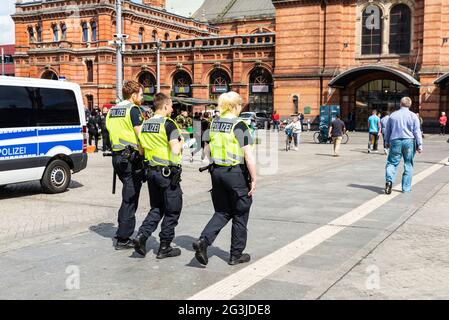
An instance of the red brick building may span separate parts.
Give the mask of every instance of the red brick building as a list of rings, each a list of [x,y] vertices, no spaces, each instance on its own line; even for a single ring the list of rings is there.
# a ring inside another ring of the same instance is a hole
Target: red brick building
[[[162,40],[161,57],[161,90],[167,93],[204,99],[217,97],[222,92],[233,90],[240,92],[250,110],[276,110],[284,116],[297,112],[305,112],[307,117],[317,117],[319,106],[329,104],[340,105],[344,118],[351,110],[355,113],[359,129],[364,127],[370,109],[394,110],[402,96],[409,95],[413,98],[415,111],[419,110],[428,124],[436,121],[439,111],[449,111],[449,0],[248,0],[205,0],[201,8],[190,19],[164,11],[165,0],[143,0],[143,5],[124,0],[123,17],[124,33],[129,35],[124,56],[124,79],[135,79],[144,84],[148,94],[154,93],[156,82],[156,40]],[[115,32],[115,0],[43,0],[39,2],[17,1],[14,17],[16,28],[16,76],[53,78],[64,77],[81,85],[87,106],[107,104],[115,98],[115,51],[108,43]]]
[[[3,48],[4,60],[4,75],[7,76],[14,76],[15,74],[14,58],[13,58],[15,51],[15,45],[0,45],[0,55],[2,51]],[[0,67],[0,76],[1,74],[1,65]]]

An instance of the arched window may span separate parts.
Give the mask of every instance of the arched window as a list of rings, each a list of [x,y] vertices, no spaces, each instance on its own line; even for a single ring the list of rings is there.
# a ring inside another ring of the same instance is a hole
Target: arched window
[[[38,25],[36,26],[37,42],[42,42],[42,29],[40,25]]]
[[[138,42],[141,43],[145,42],[144,41],[144,29],[142,26],[139,30],[138,38]]]
[[[92,83],[94,81],[94,77],[93,62],[90,60],[88,60],[87,62],[86,60],[87,77],[87,81],[88,83]]]
[[[170,37],[169,33],[165,33],[164,39],[167,41],[171,40],[170,39]]]
[[[35,40],[35,36],[33,27],[30,27],[28,28],[29,42],[34,42]]]
[[[271,113],[273,110],[273,79],[271,74],[266,68],[256,67],[250,74],[249,81],[250,85],[249,106],[249,110],[253,112],[264,112]]]
[[[390,13],[390,36],[389,51],[390,53],[403,54],[410,52],[411,36],[411,10],[406,4],[400,4],[393,7]]]
[[[228,73],[222,69],[216,69],[211,73],[210,78],[210,95],[211,99],[218,99],[219,95],[220,95],[229,91],[230,87],[231,79]]]
[[[56,24],[52,26],[53,34],[53,40],[54,42],[58,42],[59,40],[59,28],[57,24]]]
[[[176,40],[178,40],[182,38],[180,37],[182,36],[178,35],[176,36]]]
[[[363,55],[376,54],[382,54],[382,12],[380,8],[374,5],[369,5],[364,11],[362,17],[362,31],[361,52]]]
[[[156,78],[149,72],[144,72],[139,76],[138,81],[144,88],[144,94],[147,95],[151,95],[155,93],[156,92],[155,88],[156,84]]]
[[[180,70],[174,75],[173,80],[173,89],[175,96],[180,96],[191,97],[191,88],[192,80],[190,76],[186,71]]]
[[[65,24],[61,24],[61,38],[62,40],[66,40],[67,36],[67,26]]]
[[[43,79],[53,80],[57,80],[59,79],[55,72],[51,71],[52,70],[48,70],[44,72],[41,77]]]
[[[155,42],[158,40],[158,35],[156,30],[155,29],[152,33],[152,41]]]
[[[97,24],[94,20],[91,24],[91,41],[93,42],[97,41]]]
[[[89,30],[88,25],[85,21],[83,24],[82,22],[82,38],[83,42],[88,42],[89,40]]]

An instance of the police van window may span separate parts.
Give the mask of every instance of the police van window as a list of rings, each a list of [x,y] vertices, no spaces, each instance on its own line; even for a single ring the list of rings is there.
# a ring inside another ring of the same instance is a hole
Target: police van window
[[[38,126],[61,125],[79,125],[80,121],[76,99],[73,91],[69,90],[60,89],[36,88],[37,112],[37,122]]]
[[[35,126],[33,119],[33,89],[14,86],[0,86],[0,128],[29,127]]]

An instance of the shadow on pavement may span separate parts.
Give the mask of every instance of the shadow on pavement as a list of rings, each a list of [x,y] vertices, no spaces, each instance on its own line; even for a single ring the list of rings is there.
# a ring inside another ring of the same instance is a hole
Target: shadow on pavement
[[[333,155],[331,154],[316,154],[314,155],[321,156],[333,157]]]
[[[198,239],[190,236],[181,235],[183,236],[176,237],[173,242],[180,247],[189,251],[192,253],[193,258],[189,264],[187,264],[187,266],[194,267],[199,267],[204,268],[204,266],[199,263],[194,256],[194,250],[192,246],[192,243],[196,241]],[[216,256],[223,260],[223,261],[228,262],[229,258],[229,253],[217,247],[211,246],[209,247],[208,248],[208,254],[209,258],[212,256]]]
[[[10,199],[28,196],[39,195],[39,194],[46,195],[41,186],[39,181],[20,183],[2,186],[0,188],[0,200],[5,199]],[[72,189],[82,188],[84,185],[76,181],[72,180],[68,188],[64,193],[68,192]],[[50,194],[47,196],[51,196]]]
[[[117,227],[115,227],[113,223],[102,223],[88,227],[90,231],[94,232],[102,237],[111,239],[112,245],[113,247],[115,243],[115,236],[117,231]]]
[[[378,194],[384,194],[384,188],[380,187],[364,185],[354,184],[349,184],[348,187],[362,189],[364,189],[372,191]]]

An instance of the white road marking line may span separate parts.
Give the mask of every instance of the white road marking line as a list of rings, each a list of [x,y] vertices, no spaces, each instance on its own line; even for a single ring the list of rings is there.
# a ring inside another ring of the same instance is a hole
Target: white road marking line
[[[308,251],[319,245],[349,226],[362,219],[372,212],[395,198],[402,193],[395,191],[390,195],[380,195],[367,202],[324,226],[294,241],[280,249],[262,258],[248,266],[216,283],[192,296],[187,300],[229,300],[241,293],[287,264],[293,261]],[[418,174],[413,179],[413,185],[415,185],[442,168],[447,159],[446,157],[442,161]],[[395,189],[401,188],[401,185],[396,185]]]

